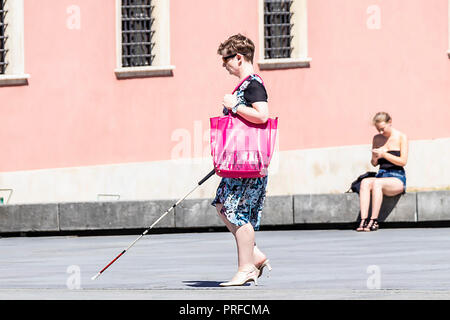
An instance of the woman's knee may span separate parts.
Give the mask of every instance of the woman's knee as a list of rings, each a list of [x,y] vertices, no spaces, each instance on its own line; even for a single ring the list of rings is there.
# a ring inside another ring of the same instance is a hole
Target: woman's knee
[[[372,184],[372,189],[377,190],[382,190],[383,188],[383,181],[380,179],[374,179],[373,183]]]
[[[370,190],[372,186],[373,182],[374,179],[363,179],[361,182],[360,189],[363,190]]]

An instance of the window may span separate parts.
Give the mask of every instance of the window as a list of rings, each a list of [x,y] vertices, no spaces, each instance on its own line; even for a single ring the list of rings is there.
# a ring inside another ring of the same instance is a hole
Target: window
[[[5,1],[7,0],[0,0],[0,74],[5,74],[6,67],[7,65],[6,58],[6,54],[7,50],[5,46],[6,41],[8,37],[7,36],[5,31],[6,31],[7,24],[5,21],[5,17],[7,12],[5,8]]]
[[[292,38],[291,33],[292,24],[291,23],[291,15],[292,17],[291,9],[292,1],[284,1],[264,0],[264,59],[285,58],[290,58],[292,50],[291,43]]]
[[[155,56],[152,52],[154,45],[153,37],[154,33],[153,25],[154,19],[152,13],[154,6],[151,5],[151,0],[145,1],[122,0],[122,67],[150,66]]]
[[[260,61],[258,62],[260,69],[273,69],[303,67],[309,67],[309,63],[311,59],[307,57],[307,29],[306,0],[259,0],[260,11],[260,44]]]
[[[115,71],[117,78],[124,78],[162,76],[171,76],[175,66],[170,66],[169,46],[169,0],[116,0],[117,20],[117,67]]]
[[[23,0],[0,0],[0,86],[11,85],[21,85],[28,84],[29,75],[24,74],[24,15]]]

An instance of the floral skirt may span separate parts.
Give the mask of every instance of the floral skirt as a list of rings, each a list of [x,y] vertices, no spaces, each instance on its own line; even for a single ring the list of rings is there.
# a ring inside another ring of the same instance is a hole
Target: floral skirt
[[[267,176],[259,178],[222,178],[222,179],[217,189],[216,196],[211,204],[214,206],[218,203],[223,205],[221,212],[231,223],[237,226],[241,226],[250,222],[255,230],[259,230],[261,215],[265,199],[267,182],[268,178]]]

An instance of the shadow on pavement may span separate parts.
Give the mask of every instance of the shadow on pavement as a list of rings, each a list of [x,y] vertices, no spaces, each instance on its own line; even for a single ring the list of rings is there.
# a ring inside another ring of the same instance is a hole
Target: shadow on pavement
[[[226,281],[208,281],[196,280],[193,280],[189,281],[183,281],[183,283],[190,287],[220,287],[222,288],[219,284]],[[247,283],[243,286],[247,286],[252,285],[249,283]]]

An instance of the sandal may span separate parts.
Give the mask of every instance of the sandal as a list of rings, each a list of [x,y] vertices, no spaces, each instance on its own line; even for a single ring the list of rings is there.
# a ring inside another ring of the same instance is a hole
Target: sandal
[[[373,231],[377,231],[379,228],[378,220],[376,219],[370,219],[370,221],[368,225],[364,228],[364,231],[369,232]]]
[[[364,231],[365,227],[366,229],[367,223],[366,219],[361,219],[361,221],[359,227],[356,228],[358,229],[354,230],[358,232]]]

